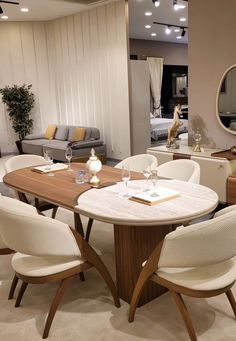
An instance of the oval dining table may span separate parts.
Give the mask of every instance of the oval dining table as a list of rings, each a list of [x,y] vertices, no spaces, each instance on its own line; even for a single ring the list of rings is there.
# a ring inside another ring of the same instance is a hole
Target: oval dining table
[[[186,224],[211,212],[215,209],[218,203],[218,196],[214,191],[207,187],[192,183],[174,180],[163,180],[158,180],[157,187],[160,187],[177,191],[179,196],[170,200],[151,206],[131,200],[126,196],[124,184],[121,182],[109,187],[98,189],[92,189],[81,194],[74,211],[93,219],[112,224],[114,227],[114,236],[116,271],[116,279],[119,295],[119,297],[130,303],[135,284],[142,268],[142,263],[148,258],[155,247],[165,236],[168,233],[173,231],[177,226]],[[140,299],[140,306],[165,292],[165,289],[153,283],[149,283],[145,289]],[[147,184],[145,180],[135,180],[129,182],[128,191],[130,196],[146,190]]]
[[[67,171],[57,171],[53,177],[35,172],[30,168],[19,169],[5,175],[3,179],[5,184],[22,194],[28,194],[60,207],[73,211],[75,220],[75,228],[84,236],[84,232],[80,217],[81,214],[93,219],[109,223],[114,227],[114,239],[116,270],[116,279],[119,295],[125,302],[130,302],[135,284],[141,270],[143,261],[147,259],[157,244],[178,225],[185,224],[214,210],[218,203],[218,195],[212,190],[203,186],[191,183],[173,180],[158,180],[157,186],[173,189],[179,192],[178,197],[153,206],[146,205],[132,201],[125,197],[125,186],[121,179],[121,170],[116,168],[103,165],[103,169],[98,175],[101,181],[99,188],[92,188],[89,183],[75,184],[75,171],[86,169],[86,164],[80,163],[72,163],[73,172]],[[131,177],[135,180],[129,181],[128,190],[130,195],[143,190],[148,186],[145,180],[137,180],[145,177],[140,173],[132,172]],[[146,287],[140,300],[141,305],[162,294],[165,289],[154,284],[150,284]],[[20,194],[20,199],[25,197]]]

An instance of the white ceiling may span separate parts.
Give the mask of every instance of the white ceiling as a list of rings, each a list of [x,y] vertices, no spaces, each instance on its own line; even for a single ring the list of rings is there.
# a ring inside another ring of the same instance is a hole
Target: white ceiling
[[[7,21],[39,21],[50,20],[68,15],[84,10],[85,10],[97,5],[84,5],[80,3],[76,3],[76,0],[70,2],[69,0],[64,1],[62,0],[9,0],[11,1],[15,1],[20,3],[20,5],[15,5],[0,3],[0,5],[4,11],[4,15],[6,15],[10,18]],[[19,9],[25,7],[29,9],[29,13],[22,13]],[[112,1],[108,0],[100,3],[104,3],[102,4]],[[0,21],[6,21],[1,19]]]
[[[165,26],[162,26],[153,24],[153,21],[162,22],[162,23],[179,25],[188,26],[188,6],[188,2],[180,0],[177,2],[186,5],[186,9],[180,9],[176,12],[173,8],[173,0],[160,0],[160,6],[156,8],[153,4],[151,0],[129,0],[129,25],[130,38],[139,39],[170,42],[179,43],[188,43],[188,29],[184,37],[178,40],[176,36],[181,34],[173,32],[173,27],[171,34],[167,35],[165,32]],[[180,17],[185,17],[187,20],[186,22],[180,22]],[[149,12],[148,11],[152,12],[152,16],[145,16],[145,12]],[[146,29],[144,25],[151,25],[151,29]],[[157,35],[153,38],[150,33],[156,33]]]

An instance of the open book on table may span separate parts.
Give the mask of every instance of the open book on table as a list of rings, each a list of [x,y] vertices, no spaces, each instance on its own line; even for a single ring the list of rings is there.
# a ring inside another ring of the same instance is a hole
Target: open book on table
[[[139,202],[148,205],[155,205],[172,199],[176,198],[180,196],[180,194],[178,191],[166,188],[159,187],[158,186],[154,192],[154,190],[150,190],[138,193],[129,198],[131,200]]]
[[[68,165],[61,163],[54,163],[56,164],[48,165],[39,166],[31,168],[31,170],[36,172],[44,174],[45,173],[53,172],[57,171],[66,170],[68,167]]]

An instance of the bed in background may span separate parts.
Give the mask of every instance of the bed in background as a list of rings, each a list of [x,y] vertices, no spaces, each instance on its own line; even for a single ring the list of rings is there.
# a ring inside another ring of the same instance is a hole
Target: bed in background
[[[150,118],[151,132],[151,137],[153,140],[157,140],[164,137],[167,137],[168,133],[168,129],[171,125],[173,121],[173,119],[167,118]],[[184,119],[180,119],[183,124],[178,131],[179,133],[183,133],[188,131],[188,120]]]

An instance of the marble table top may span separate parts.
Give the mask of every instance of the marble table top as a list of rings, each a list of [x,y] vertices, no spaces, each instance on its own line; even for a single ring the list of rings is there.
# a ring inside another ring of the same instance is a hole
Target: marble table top
[[[119,182],[115,185],[100,189],[92,189],[80,195],[78,202],[74,209],[76,212],[94,219],[114,224],[121,225],[152,226],[172,224],[180,224],[202,216],[214,210],[218,203],[218,196],[214,191],[207,187],[201,185],[175,180],[158,180],[157,186],[176,190],[180,193],[179,197],[151,206],[129,200],[129,198],[123,198],[126,192],[124,182]],[[147,186],[146,180],[135,180],[128,183],[128,192],[130,196],[136,193],[143,191]]]

